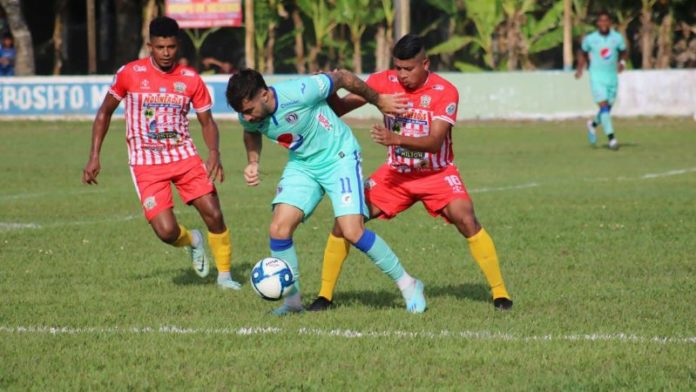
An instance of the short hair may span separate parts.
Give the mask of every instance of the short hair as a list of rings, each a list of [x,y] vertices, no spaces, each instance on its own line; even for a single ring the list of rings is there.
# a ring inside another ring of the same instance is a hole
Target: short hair
[[[613,21],[613,18],[611,14],[606,10],[602,10],[597,13],[597,19],[598,19],[602,16],[606,16],[611,20]]]
[[[176,20],[172,18],[165,16],[155,17],[150,23],[149,26],[149,31],[150,37],[178,37],[179,33],[179,26]]]
[[[393,56],[398,59],[403,60],[407,60],[416,57],[419,53],[425,49],[424,40],[420,36],[413,34],[409,33],[402,37],[395,45],[393,49]]]
[[[234,74],[229,79],[226,91],[226,95],[227,103],[236,111],[241,111],[242,104],[245,99],[250,100],[254,98],[258,92],[268,88],[261,74],[253,69],[244,69]]]

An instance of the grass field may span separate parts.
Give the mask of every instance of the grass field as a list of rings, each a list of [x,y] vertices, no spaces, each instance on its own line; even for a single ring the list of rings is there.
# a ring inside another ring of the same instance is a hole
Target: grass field
[[[86,122],[1,122],[0,135],[0,390],[663,390],[694,390],[696,386],[696,316],[692,294],[696,289],[696,124],[691,120],[616,120],[622,148],[618,152],[586,145],[583,122],[471,123],[459,126],[454,136],[456,161],[475,202],[478,217],[495,240],[507,285],[515,302],[512,312],[494,312],[484,279],[469,254],[465,240],[441,220],[432,219],[419,204],[391,222],[370,222],[370,227],[391,243],[409,271],[424,281],[430,309],[420,316],[406,313],[397,288],[357,251],[351,251],[336,293],[337,309],[319,314],[310,313],[279,319],[267,314],[274,305],[255,296],[247,281],[252,264],[268,254],[269,204],[287,155],[278,146],[265,143],[262,186],[247,189],[241,174],[245,161],[239,127],[220,121],[226,180],[219,188],[224,213],[234,238],[233,275],[246,284],[241,292],[222,292],[211,277],[201,282],[192,271],[186,252],[159,243],[142,217],[126,163],[122,121],[113,123],[103,151],[100,185],[88,188],[79,181],[88,152],[91,126]],[[319,289],[321,257],[333,216],[326,200],[296,235],[305,303],[309,303]],[[369,142],[363,127],[357,132],[364,148],[366,174],[384,160],[384,149]],[[189,227],[203,226],[196,212],[177,201],[176,214]]]

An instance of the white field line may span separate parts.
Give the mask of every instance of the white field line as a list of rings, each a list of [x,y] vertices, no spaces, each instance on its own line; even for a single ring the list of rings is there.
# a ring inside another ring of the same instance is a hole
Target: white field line
[[[93,220],[77,221],[57,222],[48,224],[28,223],[6,222],[0,222],[0,232],[6,231],[28,229],[37,229],[54,228],[70,226],[76,226],[106,223],[129,221],[137,218],[141,215],[135,215],[131,214],[132,215]]]
[[[0,334],[21,335],[25,334],[36,335],[89,335],[122,334],[203,335],[236,335],[240,336],[259,335],[296,335],[320,337],[332,337],[352,339],[387,338],[412,339],[454,339],[491,341],[530,342],[561,342],[566,341],[595,342],[599,341],[631,343],[680,344],[696,344],[696,336],[690,337],[676,337],[662,336],[646,337],[623,333],[605,334],[596,333],[590,334],[556,334],[523,336],[506,333],[483,331],[449,331],[445,330],[433,332],[423,331],[403,331],[397,330],[375,331],[364,331],[345,329],[322,329],[310,328],[286,329],[275,327],[204,328],[190,328],[174,326],[146,327],[59,327],[37,326],[20,326],[14,327],[0,326]]]
[[[670,176],[681,175],[696,172],[696,168],[689,168],[685,169],[678,169],[660,173],[649,173],[644,175],[639,178],[641,179],[651,179]]]
[[[84,194],[95,193],[99,193],[104,192],[100,189],[83,189],[81,190],[57,191],[33,192],[24,193],[6,194],[0,194],[0,201],[4,201],[25,199],[34,198],[49,197],[54,198],[59,196],[63,196]]]
[[[494,187],[478,188],[469,190],[470,193],[480,193],[491,192],[502,191],[522,189],[537,187],[541,184],[535,182],[528,183],[516,185],[498,187]]]

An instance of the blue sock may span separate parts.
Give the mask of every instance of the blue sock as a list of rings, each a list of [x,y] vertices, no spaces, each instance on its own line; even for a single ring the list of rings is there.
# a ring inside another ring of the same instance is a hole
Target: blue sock
[[[270,244],[271,254],[272,256],[283,260],[287,262],[291,269],[295,279],[294,290],[288,294],[291,295],[300,290],[299,278],[300,274],[298,264],[298,259],[292,238],[286,239],[280,239],[270,238]]]
[[[610,112],[611,108],[610,106],[606,106],[601,108],[600,109],[599,115],[603,129],[605,135],[610,135],[614,133],[611,116]]]
[[[403,276],[405,272],[398,258],[386,243],[386,242],[370,230],[365,229],[362,236],[354,246],[367,255],[381,271],[388,275],[392,280],[396,281]]]

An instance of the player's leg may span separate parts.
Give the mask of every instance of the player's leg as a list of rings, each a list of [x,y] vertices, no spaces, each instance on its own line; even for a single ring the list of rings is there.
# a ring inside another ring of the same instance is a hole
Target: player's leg
[[[284,305],[273,311],[277,315],[283,315],[295,312],[299,312],[303,311],[301,299],[299,277],[300,279],[299,265],[297,255],[292,237],[298,225],[302,222],[304,215],[303,211],[293,205],[282,203],[274,204],[273,216],[269,230],[271,255],[286,261],[292,270],[295,281],[294,287],[285,298]]]
[[[603,129],[608,139],[610,149],[617,150],[619,147],[618,141],[615,135],[612,121],[611,112],[616,96],[618,84],[616,83],[609,83],[606,87],[607,100],[606,103],[606,108],[603,112],[603,116],[602,120],[604,125]]]
[[[157,236],[164,242],[177,247],[187,247],[191,250],[194,269],[199,276],[204,277],[208,275],[208,263],[205,259],[205,253],[202,249],[203,245],[201,236],[194,231],[189,231],[182,225],[178,224],[173,212],[173,202],[170,182],[173,165],[145,166],[131,166],[131,172],[132,178],[146,218]],[[194,249],[200,249],[200,252],[194,252]],[[198,254],[203,254],[199,258]]]

